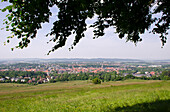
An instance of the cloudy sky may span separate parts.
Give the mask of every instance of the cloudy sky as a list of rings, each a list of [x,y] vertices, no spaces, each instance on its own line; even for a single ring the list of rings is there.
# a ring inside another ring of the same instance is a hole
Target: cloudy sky
[[[56,14],[55,12],[51,18],[50,17],[51,22],[43,24],[43,28],[38,32],[37,38],[33,39],[28,47],[24,49],[14,49],[14,51],[11,51],[11,48],[16,46],[18,41],[16,38],[12,39],[10,43],[4,46],[4,42],[6,41],[6,37],[10,35],[10,32],[6,32],[5,30],[0,30],[0,59],[9,58],[108,58],[139,59],[170,59],[170,50],[167,48],[170,48],[170,43],[169,36],[167,42],[163,48],[161,48],[161,42],[158,35],[154,35],[147,32],[140,36],[143,38],[143,42],[138,43],[136,47],[135,44],[131,42],[126,42],[126,40],[124,39],[119,39],[117,35],[117,34],[114,33],[115,29],[110,28],[105,31],[106,35],[97,39],[93,39],[93,34],[92,29],[88,29],[85,34],[87,35],[82,39],[80,41],[74,48],[71,52],[69,49],[74,39],[74,35],[70,36],[67,42],[66,46],[63,47],[54,52],[49,55],[46,55],[51,48],[52,48],[55,43],[53,43],[47,44],[48,40],[50,40],[50,37],[45,37],[45,35],[49,32],[51,27],[52,27],[52,23],[56,18]],[[4,13],[0,12],[0,28],[3,28],[3,20],[7,14],[8,12]],[[6,4],[0,2],[0,9],[4,7]],[[87,23],[92,23],[95,19],[95,18],[92,20],[88,20]],[[51,10],[54,12],[58,9],[54,8]]]

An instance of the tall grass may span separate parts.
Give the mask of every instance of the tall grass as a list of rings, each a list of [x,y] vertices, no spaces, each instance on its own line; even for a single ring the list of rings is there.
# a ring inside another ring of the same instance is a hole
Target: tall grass
[[[93,84],[88,81],[77,81],[63,82],[59,82],[52,84],[46,84],[34,86],[21,85],[11,84],[0,84],[0,111],[3,112],[69,112],[80,112],[104,112],[123,111],[121,112],[132,111],[142,112],[145,111],[170,111],[170,81],[151,81],[131,80],[126,81],[112,82],[107,82],[100,84],[102,85],[97,85]]]

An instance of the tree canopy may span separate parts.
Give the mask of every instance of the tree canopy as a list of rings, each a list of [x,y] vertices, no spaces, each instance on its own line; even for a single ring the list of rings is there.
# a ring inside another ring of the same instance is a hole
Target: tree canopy
[[[53,36],[49,42],[54,42],[56,43],[48,53],[52,52],[65,45],[67,40],[70,35],[75,34],[75,38],[73,43],[70,49],[72,49],[78,43],[81,38],[85,36],[84,32],[88,29],[87,25],[86,20],[95,16],[97,17],[96,21],[89,26],[94,28],[93,33],[94,31],[94,39],[104,35],[105,34],[104,30],[110,27],[116,28],[116,32],[122,40],[124,38],[135,43],[142,41],[140,34],[144,34],[147,30],[154,34],[158,33],[163,45],[166,43],[170,24],[170,0],[2,0],[2,2],[8,2],[12,4],[1,10],[2,12],[9,11],[9,14],[5,17],[8,17],[4,20],[4,24],[6,24],[6,31],[11,31],[12,35],[6,38],[17,38],[21,40],[15,48],[22,48],[27,47],[31,39],[36,38],[37,31],[42,28],[42,23],[49,22],[49,19],[52,14],[50,7],[57,6],[59,10],[57,15],[56,20],[53,24],[53,26],[47,36]],[[160,17],[156,16],[156,14],[160,14]],[[9,39],[6,41],[9,42]]]

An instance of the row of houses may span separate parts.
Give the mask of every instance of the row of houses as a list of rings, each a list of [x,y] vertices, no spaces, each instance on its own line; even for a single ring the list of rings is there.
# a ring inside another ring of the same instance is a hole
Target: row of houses
[[[17,77],[16,79],[15,77],[9,78],[11,77],[0,78],[0,82],[6,82],[4,81],[13,82],[27,83],[44,83],[49,82],[52,78],[53,80],[53,76],[46,76],[46,78],[40,78],[42,77],[37,78],[39,77],[35,78],[28,77],[24,77],[20,76],[22,77]]]
[[[136,77],[144,77],[142,76],[148,77],[157,76],[155,72],[153,71],[151,72],[145,72],[145,74],[142,74],[139,72],[131,74]],[[125,76],[130,75],[128,73],[124,73],[123,76]]]
[[[70,67],[62,68],[64,67],[50,68],[46,69],[46,70],[42,68],[40,69],[31,68],[29,69],[21,68],[23,69],[18,68],[10,69],[0,69],[0,71],[28,71],[28,72],[32,71],[34,72],[39,71],[47,73],[47,74],[53,71],[57,71],[58,74],[69,73],[77,73],[84,72],[82,73],[90,72],[94,73],[103,72],[110,72],[114,71],[118,72],[120,70],[127,70],[126,68],[120,67],[115,67],[117,68],[113,67],[107,67],[103,68],[103,66],[99,67],[86,67],[88,68],[84,67],[77,67],[71,66],[73,67],[68,68]]]

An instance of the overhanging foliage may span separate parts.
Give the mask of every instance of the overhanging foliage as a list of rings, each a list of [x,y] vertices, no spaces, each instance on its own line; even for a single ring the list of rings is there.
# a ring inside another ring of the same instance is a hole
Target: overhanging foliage
[[[4,24],[6,24],[6,31],[11,31],[12,35],[7,38],[11,38],[15,37],[21,40],[16,48],[22,48],[27,47],[31,39],[35,38],[39,29],[42,28],[42,23],[49,22],[49,19],[52,14],[49,9],[55,5],[59,8],[58,14],[51,30],[47,35],[47,36],[51,34],[52,38],[49,42],[56,42],[56,45],[52,47],[48,54],[52,52],[65,45],[67,39],[70,35],[75,34],[75,38],[73,43],[71,49],[78,43],[81,38],[85,36],[84,32],[87,30],[87,25],[86,20],[89,18],[93,18],[96,14],[97,19],[90,27],[94,27],[94,39],[104,35],[104,30],[111,27],[114,27],[120,38],[126,38],[128,42],[129,40],[135,43],[142,41],[140,34],[144,34],[146,30],[150,30],[154,35],[155,33],[159,34],[163,46],[165,42],[166,43],[168,32],[170,24],[170,1],[168,0],[8,0],[12,5],[7,6],[6,8],[2,9],[2,12],[9,11],[9,13],[6,20],[4,20]],[[160,13],[162,17],[153,17],[153,15]],[[150,25],[154,25],[153,29],[150,29]],[[2,0],[3,3],[7,0]],[[9,42],[9,39],[6,41]]]

